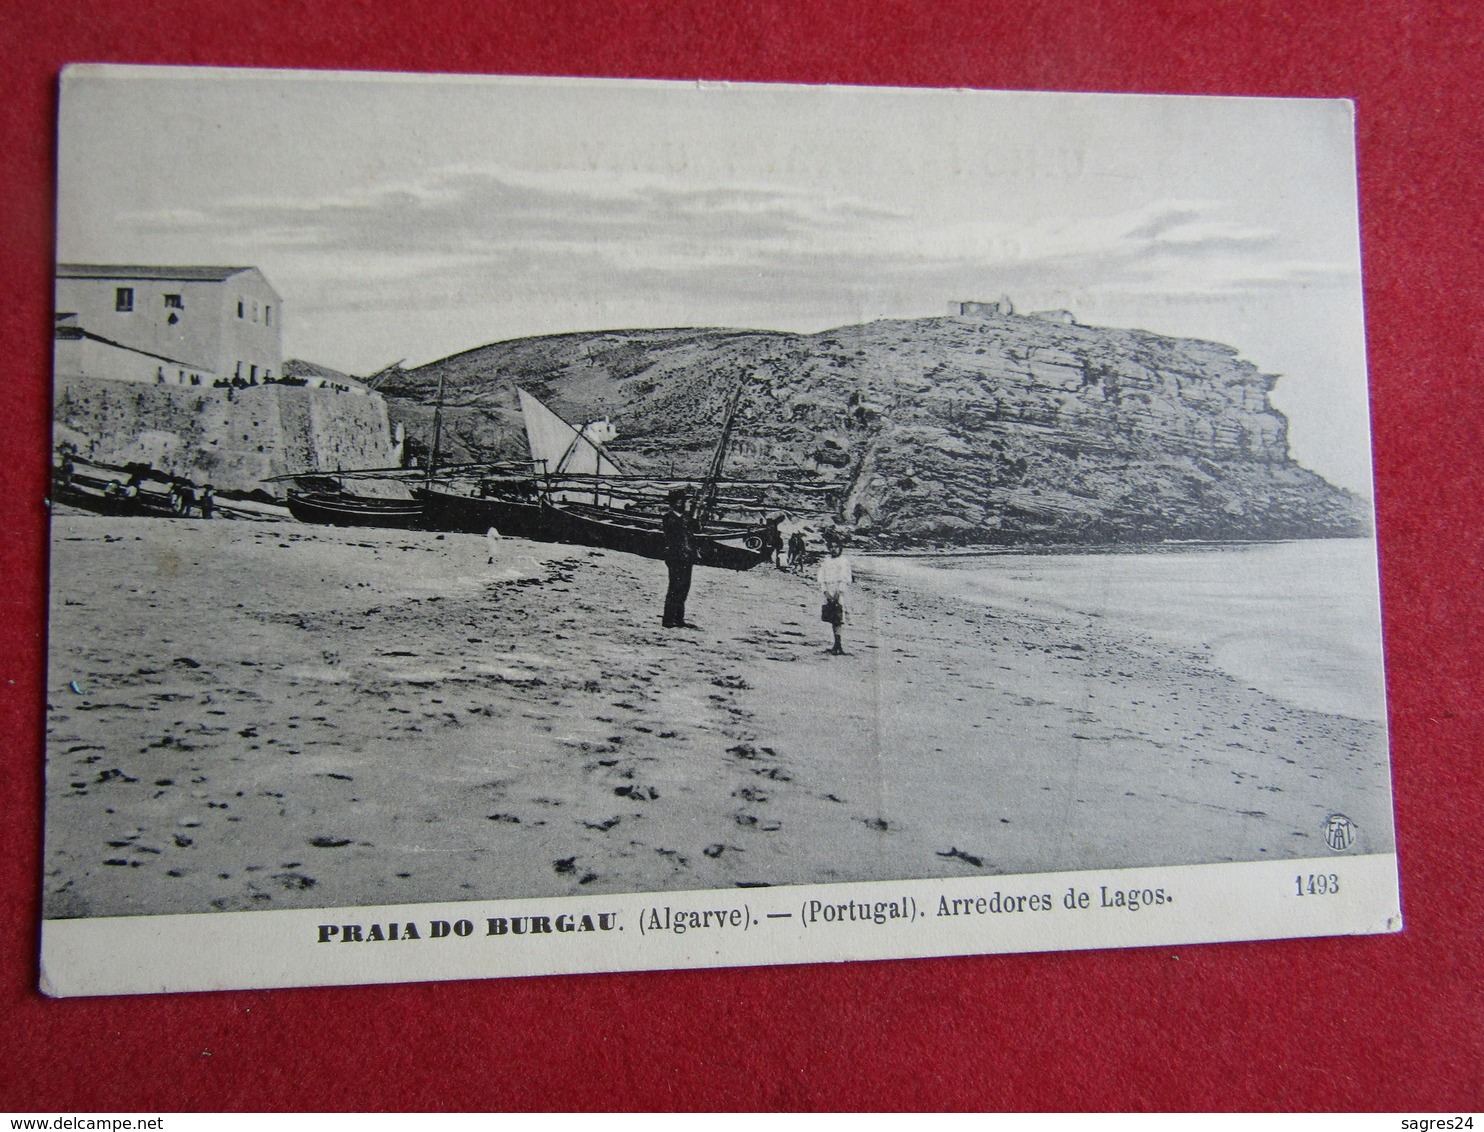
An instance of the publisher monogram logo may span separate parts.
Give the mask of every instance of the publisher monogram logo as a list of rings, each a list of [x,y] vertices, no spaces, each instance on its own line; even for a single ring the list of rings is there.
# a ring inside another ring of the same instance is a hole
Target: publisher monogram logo
[[[1328,817],[1324,831],[1325,840],[1330,849],[1336,852],[1343,852],[1351,848],[1354,843],[1357,826],[1349,818],[1341,814],[1333,814]]]

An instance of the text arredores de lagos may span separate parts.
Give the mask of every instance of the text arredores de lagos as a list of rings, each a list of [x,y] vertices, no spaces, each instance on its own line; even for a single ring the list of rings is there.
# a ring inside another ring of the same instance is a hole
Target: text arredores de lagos
[[[1096,896],[1088,890],[1068,888],[1058,901],[1049,893],[1018,894],[995,891],[988,896],[956,897],[941,895],[932,913],[920,908],[914,896],[878,901],[829,901],[811,898],[800,906],[800,926],[848,923],[883,925],[898,921],[916,922],[929,918],[1037,913],[1107,909],[1130,911],[1173,904],[1174,896],[1163,888],[1114,888],[1099,886]],[[550,936],[623,930],[618,912],[572,914],[484,917],[482,931],[473,919],[379,922],[318,925],[318,942],[360,943],[467,938],[474,935],[501,937]],[[689,930],[745,928],[760,925],[748,908],[686,910],[668,907],[644,909],[639,918],[644,934],[655,932],[682,934]],[[765,913],[768,921],[793,920],[793,913]]]

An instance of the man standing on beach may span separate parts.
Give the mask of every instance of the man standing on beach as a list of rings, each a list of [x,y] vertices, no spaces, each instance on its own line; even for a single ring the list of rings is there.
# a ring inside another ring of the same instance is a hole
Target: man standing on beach
[[[686,513],[687,490],[679,487],[668,494],[668,508],[662,520],[665,545],[665,557],[669,578],[662,623],[665,628],[698,628],[685,619],[685,606],[691,583],[692,568],[697,554],[689,517]]]
[[[833,655],[844,655],[841,632],[844,616],[843,599],[853,581],[850,562],[843,554],[843,536],[834,530],[826,530],[825,537],[829,555],[820,563],[818,579],[824,599],[821,614],[821,620],[832,625],[834,638],[833,647],[828,651]]]
[[[788,564],[791,569],[797,572],[802,569],[805,550],[805,540],[801,531],[795,530],[789,537],[787,545]]]
[[[782,516],[770,517],[766,522],[763,538],[763,550],[769,560],[780,570],[785,568],[785,564],[781,558],[784,546],[780,527]]]

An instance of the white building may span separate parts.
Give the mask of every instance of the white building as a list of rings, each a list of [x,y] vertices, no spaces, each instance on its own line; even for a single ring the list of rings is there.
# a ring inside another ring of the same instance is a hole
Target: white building
[[[220,381],[254,385],[281,377],[283,308],[281,298],[256,267],[58,264],[56,286],[56,372],[60,375],[77,375],[149,382],[207,385]]]

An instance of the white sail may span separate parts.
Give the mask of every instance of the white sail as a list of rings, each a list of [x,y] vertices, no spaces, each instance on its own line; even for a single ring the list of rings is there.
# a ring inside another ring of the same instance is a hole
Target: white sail
[[[575,428],[523,390],[517,389],[534,471],[539,474],[600,475],[620,475],[621,470],[605,451],[602,445],[616,435],[606,419]],[[581,500],[613,507],[614,501],[605,494],[597,492],[595,484],[594,490],[585,492],[565,491],[556,493],[552,498]]]

